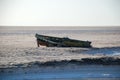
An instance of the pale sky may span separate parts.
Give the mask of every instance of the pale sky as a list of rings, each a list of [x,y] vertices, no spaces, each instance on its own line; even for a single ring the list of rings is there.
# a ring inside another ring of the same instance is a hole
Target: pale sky
[[[0,0],[0,26],[120,26],[120,0]]]

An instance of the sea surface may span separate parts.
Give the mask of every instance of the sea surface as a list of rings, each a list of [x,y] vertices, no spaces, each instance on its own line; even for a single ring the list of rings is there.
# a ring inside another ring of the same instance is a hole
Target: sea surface
[[[16,64],[32,61],[32,62],[42,60],[42,58],[37,56],[41,56],[43,51],[44,56],[42,56],[43,58],[47,56],[51,56],[56,58],[55,59],[59,57],[64,59],[68,56],[70,57],[66,59],[74,58],[70,55],[74,55],[76,59],[76,55],[78,56],[77,60],[79,58],[81,54],[87,54],[81,56],[83,57],[87,55],[89,57],[93,56],[91,55],[96,56],[94,55],[101,56],[120,57],[120,27],[22,27],[14,27],[7,27],[1,26],[0,29],[0,65],[6,64]],[[38,67],[22,68],[18,67],[12,68],[3,68],[5,67],[0,68],[0,80],[120,80],[120,65],[81,65],[77,66],[71,65],[60,66],[62,67],[56,66],[49,66],[49,65],[45,67]],[[60,48],[60,49],[56,47],[54,48],[47,48],[44,46],[39,47],[41,48],[37,48],[36,40],[35,35],[36,33],[44,35],[60,37],[68,37],[72,39],[76,39],[81,40],[90,41],[93,43],[91,44],[93,48],[89,49],[85,49],[86,51],[81,52],[81,48],[70,48],[66,49],[64,48]],[[55,50],[54,53],[51,51]],[[39,53],[40,51],[41,49],[41,53]],[[49,58],[52,59],[54,58]]]

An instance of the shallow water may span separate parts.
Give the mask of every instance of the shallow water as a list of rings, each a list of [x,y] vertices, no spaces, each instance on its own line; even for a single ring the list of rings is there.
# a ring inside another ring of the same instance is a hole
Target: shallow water
[[[108,80],[119,80],[120,78],[120,71],[119,64],[117,67],[117,65],[115,66],[111,65],[107,66],[97,65],[81,65],[77,66],[73,65],[67,65],[65,66],[56,66],[42,67],[38,67],[22,68],[17,68],[5,69],[1,72],[0,73],[0,80],[9,80],[7,79],[12,80],[70,80],[68,79],[73,80],[80,80],[78,79],[87,80],[103,80],[101,79]]]

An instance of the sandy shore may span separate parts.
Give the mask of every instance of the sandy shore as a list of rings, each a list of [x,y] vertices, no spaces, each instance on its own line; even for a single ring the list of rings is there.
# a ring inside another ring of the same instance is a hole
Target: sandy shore
[[[0,49],[0,68],[7,67],[12,67],[13,65],[20,64],[24,64],[33,62],[37,62],[44,63],[50,61],[56,61],[69,60],[67,61],[74,60],[80,60],[84,58],[98,58],[107,57],[108,55],[102,54],[88,54],[88,50],[89,52],[94,49],[88,48],[56,48],[52,47],[46,48],[47,47],[31,48],[9,48],[5,49],[7,48],[5,47],[6,48],[2,47]],[[118,56],[110,56],[110,54],[109,57],[118,58],[120,58],[120,56],[116,55]]]

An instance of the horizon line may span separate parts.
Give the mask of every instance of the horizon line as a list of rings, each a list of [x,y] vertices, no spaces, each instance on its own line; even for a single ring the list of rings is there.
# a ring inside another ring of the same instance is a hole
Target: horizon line
[[[0,25],[0,27],[120,27],[120,26],[114,26],[116,25],[111,26],[113,25],[109,26],[14,26],[16,25],[12,26],[10,26],[6,25],[8,26],[2,25],[4,26]]]

